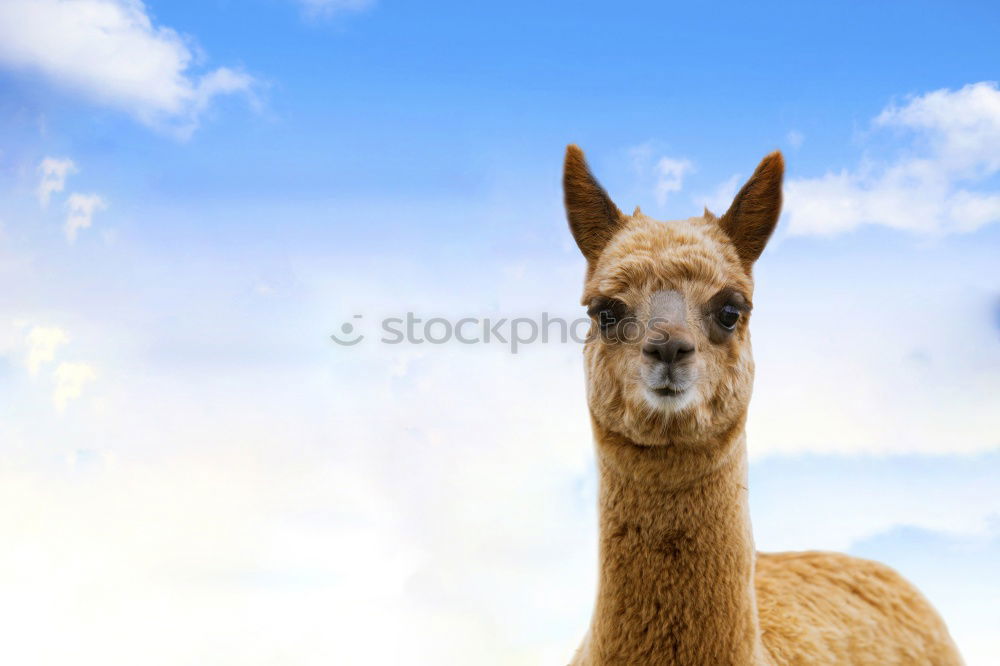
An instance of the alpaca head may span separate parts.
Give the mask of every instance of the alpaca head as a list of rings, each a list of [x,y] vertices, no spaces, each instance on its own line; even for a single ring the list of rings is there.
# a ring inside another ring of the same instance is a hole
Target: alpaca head
[[[565,203],[571,231],[588,264],[583,299],[593,322],[585,350],[588,401],[593,419],[602,430],[621,435],[640,445],[698,444],[742,425],[751,393],[753,366],[748,327],[753,291],[752,268],[776,225],[781,205],[782,156],[776,152],[766,156],[721,219],[706,210],[703,216],[668,222],[653,220],[637,210],[632,216],[622,214],[591,174],[578,146],[568,146],[564,174]]]

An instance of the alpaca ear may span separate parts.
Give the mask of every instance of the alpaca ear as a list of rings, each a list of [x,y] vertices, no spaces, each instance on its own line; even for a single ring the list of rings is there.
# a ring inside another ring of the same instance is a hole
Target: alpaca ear
[[[563,181],[565,205],[570,228],[578,246],[591,265],[596,260],[623,222],[622,214],[590,172],[582,150],[578,146],[570,144],[567,148],[565,159]]]
[[[762,252],[776,225],[780,213],[782,201],[782,184],[784,169],[784,161],[780,151],[776,151],[763,158],[752,176],[738,193],[729,209],[718,222],[733,243],[744,267],[748,272]]]

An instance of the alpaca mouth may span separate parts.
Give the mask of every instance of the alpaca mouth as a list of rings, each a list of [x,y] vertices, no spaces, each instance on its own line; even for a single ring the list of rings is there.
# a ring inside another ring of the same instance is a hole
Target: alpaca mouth
[[[676,388],[668,386],[665,386],[657,388],[650,387],[650,391],[656,395],[662,397],[677,397],[685,393],[688,389],[684,388]]]

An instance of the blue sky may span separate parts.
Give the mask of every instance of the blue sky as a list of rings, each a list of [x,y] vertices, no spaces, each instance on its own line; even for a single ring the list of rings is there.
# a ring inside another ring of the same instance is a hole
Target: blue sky
[[[753,330],[758,373],[749,426],[753,520],[760,549],[832,548],[887,561],[917,582],[940,608],[971,665],[996,663],[1000,510],[998,447],[1000,184],[999,10],[989,3],[872,3],[825,7],[799,3],[680,5],[657,3],[397,3],[361,0],[142,3],[132,0],[11,0],[0,6],[0,281],[0,517],[0,536],[14,547],[0,555],[0,617],[18,638],[0,649],[23,663],[165,663],[532,664],[565,661],[585,629],[592,603],[595,561],[594,475],[578,347],[532,344],[516,355],[497,345],[383,346],[374,341],[378,318],[412,310],[430,316],[533,316],[545,311],[576,318],[583,263],[565,228],[559,184],[564,144],[578,142],[619,207],[669,219],[723,208],[763,154],[780,147],[788,164],[785,214],[758,268]],[[350,349],[333,346],[327,336],[355,314],[366,341]]]

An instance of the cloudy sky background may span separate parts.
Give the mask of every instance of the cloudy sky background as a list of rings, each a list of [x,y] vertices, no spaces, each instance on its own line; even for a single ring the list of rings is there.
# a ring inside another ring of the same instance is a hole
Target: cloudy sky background
[[[668,219],[722,209],[764,153],[784,149],[789,168],[784,219],[758,267],[753,328],[758,375],[749,428],[753,520],[760,549],[830,548],[886,561],[917,582],[942,611],[970,665],[1000,662],[1000,491],[1000,283],[1000,89],[996,83],[1000,11],[986,3],[876,3],[844,9],[787,3],[661,8],[652,5],[400,3],[353,0],[172,2],[9,0],[0,4],[0,364],[0,618],[5,628],[3,661],[30,664],[564,664],[587,626],[596,581],[595,482],[579,348],[575,343],[525,345],[379,345],[378,321],[385,316],[578,317],[583,263],[565,228],[559,183],[563,146],[578,141],[619,206]],[[327,337],[349,321],[366,338],[355,347],[338,347]]]

